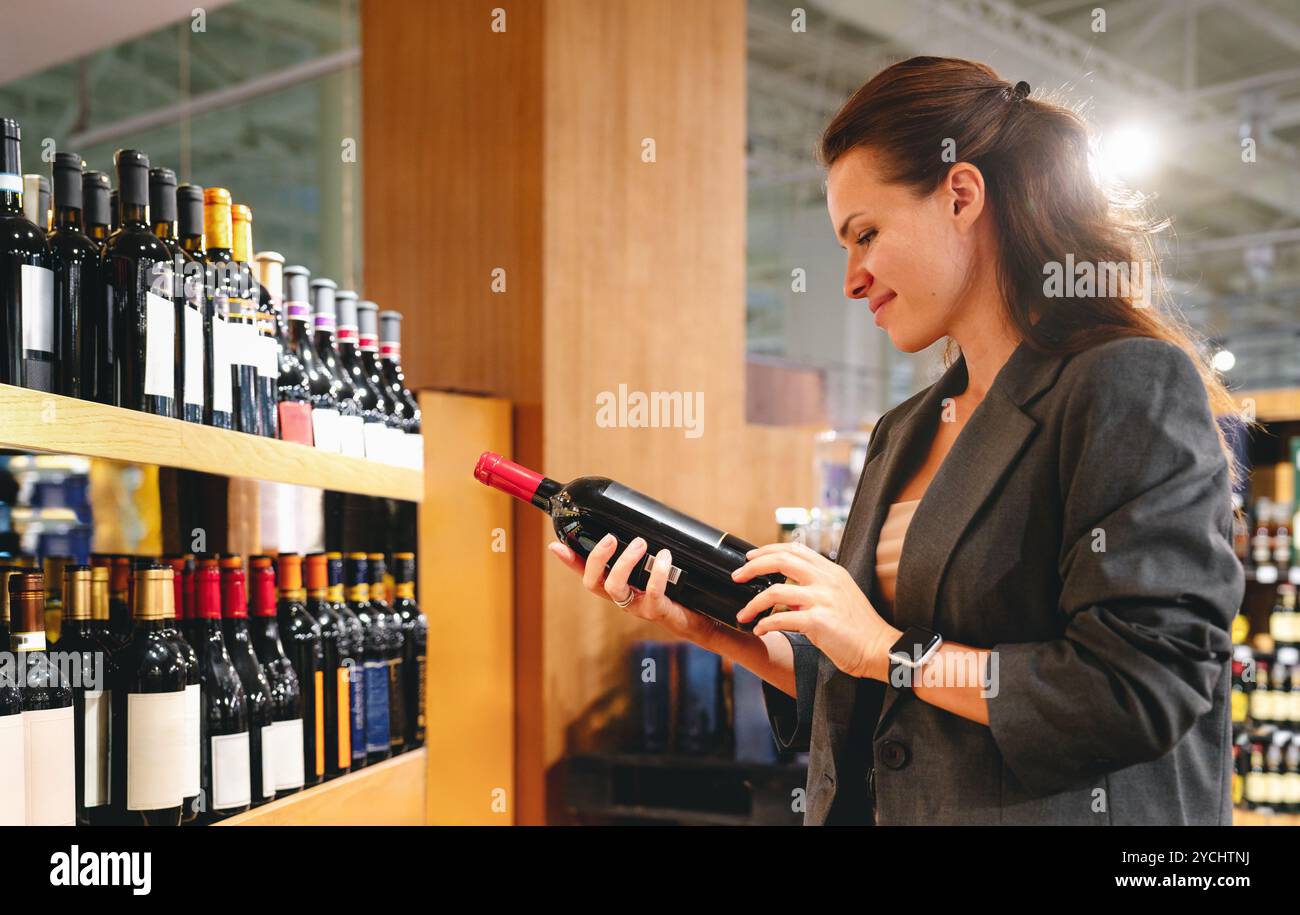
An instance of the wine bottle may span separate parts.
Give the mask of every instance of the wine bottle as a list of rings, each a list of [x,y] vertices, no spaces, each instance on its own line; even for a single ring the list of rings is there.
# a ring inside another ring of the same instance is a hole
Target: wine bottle
[[[82,631],[95,648],[97,664],[102,665],[97,696],[88,688],[86,695],[88,729],[85,745],[96,747],[103,760],[103,771],[99,789],[100,802],[93,806],[87,804],[86,815],[90,826],[111,826],[116,824],[115,815],[111,807],[111,730],[112,684],[117,681],[119,657],[116,653],[124,643],[109,630],[110,611],[109,607],[110,565],[102,564],[91,567],[91,619],[82,624]],[[88,790],[88,798],[96,797]]]
[[[328,330],[329,345],[323,348],[318,345],[318,352],[328,352],[326,359],[331,370],[339,380],[340,424],[340,447],[343,454],[355,457],[365,457],[364,417],[363,392],[356,387],[352,376],[342,360],[336,328]],[[350,316],[352,329],[355,333],[356,293],[350,290],[337,290],[335,297],[336,318],[346,313]]]
[[[76,824],[75,713],[72,692],[46,650],[44,608],[46,593],[43,573],[25,571],[10,577],[8,583],[12,627],[11,642],[20,681],[25,748],[28,762],[26,780],[26,824],[36,826],[67,826]]]
[[[4,676],[0,678],[0,826],[26,826],[26,750],[23,717],[22,693],[15,678]],[[0,627],[5,639],[1,644],[6,651],[17,653],[10,641],[7,612],[8,598],[6,570],[0,570],[0,575],[4,588],[4,610],[6,614]]]
[[[258,365],[259,361],[258,326],[256,292],[253,287],[251,267],[252,250],[251,231],[251,210],[245,205],[232,203],[231,212],[233,247],[230,251],[233,281],[230,291],[230,318],[229,331],[233,336],[231,356],[236,375],[234,419],[236,430],[256,435],[264,435]]]
[[[337,300],[339,324],[336,342],[340,366],[355,389],[363,426],[364,456],[378,460],[387,460],[389,418],[384,411],[385,402],[362,365],[361,353],[359,349],[359,304],[353,294],[346,297],[340,293]]]
[[[209,822],[248,810],[252,799],[251,778],[250,721],[244,688],[227,650],[223,629],[220,590],[220,572],[214,563],[199,566],[196,572],[196,611],[199,617],[200,635],[194,640],[199,658],[202,689],[202,783],[203,809],[200,820]]]
[[[209,187],[204,190],[204,258],[207,266],[211,317],[211,332],[207,341],[212,351],[210,383],[213,389],[210,425],[231,429],[237,428],[236,414],[240,404],[250,397],[244,384],[252,385],[251,375],[242,364],[236,364],[236,352],[242,334],[245,338],[248,332],[237,329],[232,315],[233,301],[239,272],[233,262],[230,192],[223,188]]]
[[[282,552],[278,558],[279,596],[278,616],[283,641],[303,692],[305,784],[309,786],[320,784],[325,774],[324,661],[319,626],[306,610],[302,582],[302,556]]]
[[[95,307],[87,311],[83,310],[83,334],[82,397],[99,403],[114,404],[113,388],[115,347],[114,324],[105,299],[104,285],[106,280],[102,256],[109,232],[109,197],[111,186],[109,176],[104,172],[88,170],[82,174],[83,218],[86,234],[98,250],[98,280],[95,293]]]
[[[43,232],[48,232],[50,228],[50,213],[51,191],[50,182],[44,175],[36,174],[23,175],[24,183],[24,215]]]
[[[254,650],[248,620],[248,607],[245,585],[245,574],[240,557],[228,557],[221,560],[224,632],[227,649],[243,686],[249,714],[250,778],[253,808],[261,806],[274,798],[277,775],[271,749],[274,720],[270,685]]]
[[[180,201],[175,173],[168,168],[151,168],[149,174],[150,218],[153,233],[166,246],[173,263],[171,298],[175,315],[173,382],[178,418],[201,424],[204,403],[203,362],[203,266],[182,246],[177,227]],[[198,208],[201,226],[201,197]],[[192,211],[189,215],[191,226],[194,215]]]
[[[277,616],[277,594],[275,573],[269,564],[254,568],[254,607],[250,627],[255,651],[270,684],[273,713],[271,744],[277,797],[302,790],[304,778],[303,693],[295,671],[281,641]]]
[[[49,392],[54,388],[53,260],[44,231],[24,215],[20,148],[21,132],[17,121],[0,117],[0,340],[4,348],[4,357],[0,362],[0,382]]]
[[[88,351],[86,324],[95,322],[102,308],[103,277],[100,266],[100,248],[83,233],[83,175],[81,158],[78,154],[57,152],[53,164],[55,225],[48,238],[53,260],[53,305],[56,376],[55,391],[66,396],[91,398],[93,389],[89,383],[83,385],[83,373],[93,369],[93,352]]]
[[[387,596],[387,570],[383,553],[366,553],[369,585],[369,598],[376,619],[381,621],[385,634],[388,681],[390,744],[392,755],[397,755],[405,750],[406,721],[404,675],[405,640],[400,617],[394,614]]]
[[[383,369],[379,361],[379,307],[372,301],[364,300],[357,303],[359,331],[358,336],[358,346],[361,369],[367,380],[379,397],[377,408],[384,418],[385,430],[382,436],[375,434],[377,440],[375,452],[372,456],[387,463],[395,463],[404,452],[406,443],[402,406],[398,404],[389,385],[385,379]]]
[[[110,191],[109,198],[109,212],[110,216],[109,227],[109,235],[118,230],[121,226],[120,189],[115,188]]]
[[[304,563],[307,589],[306,610],[320,628],[324,685],[323,700],[325,763],[325,777],[332,778],[350,771],[352,762],[351,739],[351,705],[350,666],[351,655],[343,656],[340,641],[347,642],[340,620],[328,598],[328,579],[327,558],[324,553],[314,553],[307,556]]]
[[[171,253],[147,226],[149,157],[137,150],[123,149],[115,153],[121,208],[121,225],[105,243],[106,308],[112,312],[116,335],[115,348],[118,356],[114,378],[115,402],[120,406],[170,418],[176,416],[175,373],[176,312],[173,297],[174,266]]]
[[[281,354],[281,337],[277,313],[273,307],[271,292],[261,283],[262,263],[260,254],[254,257],[252,282],[257,304],[259,405],[261,409],[260,415],[263,432],[267,437],[279,438],[278,395]]]
[[[94,636],[92,617],[92,570],[90,566],[74,565],[65,568],[63,582],[63,620],[58,651],[71,665],[71,688],[74,712],[74,752],[76,821],[78,825],[91,825],[91,811],[106,804],[108,799],[108,702],[105,697],[103,646]]]
[[[183,632],[178,610],[183,604],[183,575],[186,561],[182,555],[165,559],[169,566],[171,591],[164,595],[164,620],[167,626],[163,631],[171,641],[186,664],[186,761],[184,765],[184,785],[182,823],[194,821],[198,815],[201,789],[201,722],[202,714],[200,688],[200,669],[197,653]]]
[[[286,313],[284,270],[284,259],[282,255],[270,251],[256,254],[260,283],[268,294],[278,343],[277,347],[279,360],[276,396],[277,424],[280,439],[312,445],[310,390],[305,370],[293,342],[293,327]],[[310,306],[294,304],[300,312]]]
[[[346,554],[344,566],[348,607],[362,624],[364,635],[364,655],[366,714],[366,750],[369,764],[391,757],[388,685],[388,640],[385,620],[375,609],[369,599],[369,583],[366,553]]]
[[[326,552],[328,589],[327,596],[329,605],[339,620],[340,663],[348,668],[351,734],[352,770],[356,771],[366,765],[368,758],[366,744],[364,642],[364,627],[359,619],[346,604],[343,588],[343,560],[340,552]]]
[[[400,621],[404,637],[403,684],[405,699],[405,744],[410,750],[424,745],[426,725],[426,692],[427,618],[415,600],[415,556],[409,552],[397,552],[392,555],[392,573],[394,584],[392,611]]]
[[[317,447],[330,452],[343,453],[344,416],[358,415],[355,404],[342,396],[343,385],[340,374],[336,370],[336,359],[332,344],[336,318],[336,282],[325,277],[311,280],[311,298],[313,317],[312,351],[316,359],[316,377],[312,381],[313,405],[317,404],[317,398],[327,399],[333,413],[324,412],[319,417],[313,414],[315,443]]]
[[[63,596],[64,574],[66,567],[72,564],[71,557],[48,555],[42,559],[42,566],[47,587],[45,606],[45,627],[47,648],[57,648],[59,643],[63,612]]]
[[[111,556],[110,561],[109,596],[109,633],[117,638],[119,648],[131,640],[134,629],[132,614],[132,605],[129,594],[131,579],[131,559],[126,556]]]
[[[647,553],[628,578],[635,588],[645,589],[655,556],[662,549],[669,548],[673,561],[665,591],[668,598],[731,627],[751,632],[758,619],[738,625],[735,614],[770,585],[784,582],[780,575],[759,576],[747,582],[735,582],[730,574],[746,562],[745,554],[756,547],[730,533],[711,527],[635,490],[604,477],[587,476],[562,484],[491,452],[482,453],[473,472],[476,479],[550,513],[558,538],[584,559],[606,534],[613,534],[620,544],[606,565],[608,570],[635,536],[647,541]]]
[[[152,563],[135,574],[133,601],[133,628],[130,641],[119,653],[117,677],[112,683],[110,737],[110,800],[117,823],[137,825],[178,826],[181,822],[186,770],[186,711],[187,664],[173,640],[166,635],[165,602],[172,590],[171,569]]]
[[[379,316],[380,326],[380,363],[384,378],[395,398],[401,405],[403,430],[406,436],[402,464],[417,469],[423,468],[423,442],[421,426],[421,412],[416,398],[407,386],[401,366],[401,351],[400,332],[402,315],[395,311],[382,311]]]

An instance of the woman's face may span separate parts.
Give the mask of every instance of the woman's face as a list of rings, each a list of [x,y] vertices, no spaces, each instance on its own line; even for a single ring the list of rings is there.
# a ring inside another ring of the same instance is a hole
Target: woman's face
[[[827,203],[832,226],[842,247],[848,252],[844,294],[871,307],[876,324],[886,330],[895,348],[908,353],[918,352],[950,333],[975,260],[976,236],[973,226],[983,202],[982,178],[971,165],[957,166],[934,193],[919,198],[906,186],[883,181],[874,152],[858,147],[841,156],[830,169],[827,178]]]

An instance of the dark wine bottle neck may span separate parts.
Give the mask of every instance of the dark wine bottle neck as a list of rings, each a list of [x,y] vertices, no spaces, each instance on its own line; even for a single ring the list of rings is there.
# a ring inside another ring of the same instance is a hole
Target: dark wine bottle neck
[[[137,203],[121,203],[121,225],[124,227],[128,225],[142,227],[146,227],[147,223],[147,207]]]
[[[6,191],[0,193],[0,211],[7,215],[18,215],[22,214],[22,196],[21,192]]]
[[[563,489],[560,483],[550,478],[543,477],[536,490],[531,500],[532,504],[540,509],[549,513],[551,499]]]
[[[56,229],[82,230],[82,210],[78,207],[69,207],[64,206],[56,208],[55,221]]]

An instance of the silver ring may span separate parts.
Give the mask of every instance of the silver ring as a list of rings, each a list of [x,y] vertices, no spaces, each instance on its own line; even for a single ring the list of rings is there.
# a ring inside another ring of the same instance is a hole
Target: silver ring
[[[635,589],[629,587],[629,591],[627,597],[623,600],[613,599],[617,607],[624,608],[628,607],[636,596]]]

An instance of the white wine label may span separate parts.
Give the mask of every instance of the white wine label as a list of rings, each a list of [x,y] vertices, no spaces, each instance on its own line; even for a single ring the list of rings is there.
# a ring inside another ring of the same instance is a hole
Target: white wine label
[[[303,722],[300,718],[276,723],[277,736],[276,773],[276,788],[280,790],[302,788],[305,781]]]
[[[24,715],[18,714],[0,716],[0,826],[26,826],[26,760]]]
[[[181,806],[184,798],[186,751],[186,691],[180,690],[166,693],[132,693],[127,696],[127,788],[126,809],[131,810],[152,810]]]
[[[225,320],[214,316],[212,321],[213,377],[212,410],[218,412],[229,413],[233,411],[231,361],[231,340],[229,332],[230,327]]]
[[[188,798],[198,796],[201,788],[201,695],[199,683],[186,686],[186,750],[187,758],[183,788],[183,797]]]
[[[340,440],[340,450],[342,454],[355,457],[365,457],[366,453],[364,434],[364,422],[361,416],[339,416]]]
[[[363,435],[366,457],[375,460],[384,460],[386,447],[388,442],[387,428],[384,424],[372,422],[363,424]]]
[[[146,292],[146,320],[147,326],[144,383],[144,394],[169,398],[174,397],[175,375],[175,303],[152,292]]]
[[[24,193],[24,187],[23,176],[19,174],[7,173],[0,173],[0,192],[20,193]]]
[[[84,751],[83,764],[85,777],[84,792],[86,808],[102,806],[109,802],[108,756],[109,748],[109,727],[111,704],[111,691],[88,690],[84,693],[85,703],[85,713],[83,721],[84,737]]]
[[[250,757],[249,734],[245,731],[238,734],[211,736],[212,807],[215,811],[248,805],[251,801]]]
[[[337,454],[340,450],[340,436],[339,415],[336,410],[315,408],[312,412],[313,433],[315,448]]]
[[[422,470],[424,465],[424,445],[422,433],[413,433],[406,436],[409,447],[409,466],[413,469]]]
[[[280,348],[276,339],[259,333],[257,340],[259,349],[258,366],[258,373],[259,377],[279,380],[279,362]]]
[[[276,745],[278,734],[274,724],[262,727],[262,736],[261,740],[262,752],[261,756],[262,766],[261,778],[262,798],[271,798],[275,796],[278,776]]]
[[[24,712],[22,716],[25,730],[27,769],[27,824],[34,826],[56,826],[75,825],[76,814],[75,797],[75,726],[74,707]]]
[[[389,440],[389,448],[386,460],[389,464],[400,465],[405,464],[405,455],[407,447],[407,437],[405,432],[398,428],[390,428],[388,432]]]
[[[21,288],[22,332],[24,349],[52,353],[54,349],[53,306],[53,270],[24,263],[21,267]]]
[[[204,346],[203,319],[201,313],[193,308],[185,307],[184,312],[184,340],[185,354],[184,385],[184,402],[191,405],[204,406]]]
[[[238,364],[256,367],[258,363],[258,335],[256,327],[252,324],[241,322],[231,322],[227,327],[227,333],[232,338],[231,349],[231,360]]]

